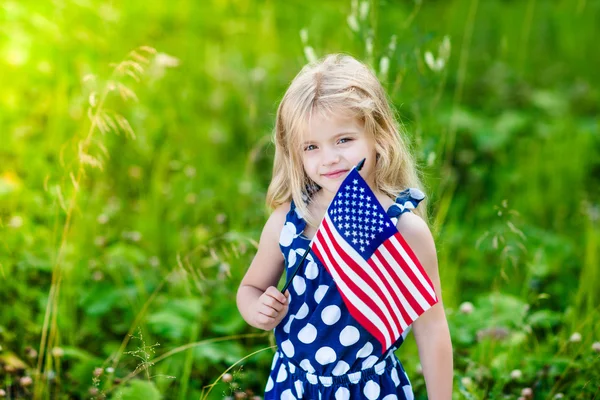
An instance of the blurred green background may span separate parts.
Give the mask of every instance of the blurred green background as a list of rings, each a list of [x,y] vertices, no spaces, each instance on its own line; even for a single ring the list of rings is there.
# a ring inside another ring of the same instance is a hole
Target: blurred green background
[[[454,399],[595,398],[600,391],[599,256],[600,233],[599,32],[600,2],[587,0],[319,1],[204,1],[174,0],[169,2],[60,0],[51,1],[2,1],[0,10],[0,398],[220,399],[261,396],[273,352],[271,335],[248,327],[234,306],[237,287],[252,258],[262,226],[269,214],[263,203],[271,172],[273,149],[270,139],[277,105],[292,78],[308,60],[334,52],[346,52],[370,64],[383,83],[408,134],[423,173],[455,355]],[[413,336],[397,352],[412,381],[418,399],[427,398]]]

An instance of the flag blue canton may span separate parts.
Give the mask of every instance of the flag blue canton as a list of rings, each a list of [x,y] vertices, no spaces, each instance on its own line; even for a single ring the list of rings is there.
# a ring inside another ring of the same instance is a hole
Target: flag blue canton
[[[336,229],[351,247],[365,259],[370,258],[373,253],[385,240],[394,235],[397,231],[390,218],[368,185],[354,167],[343,182],[327,211],[332,222]]]

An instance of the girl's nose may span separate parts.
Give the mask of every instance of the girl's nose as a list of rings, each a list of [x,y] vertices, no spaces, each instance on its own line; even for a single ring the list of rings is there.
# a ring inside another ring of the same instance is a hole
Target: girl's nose
[[[340,159],[340,156],[338,152],[334,151],[326,151],[324,155],[322,162],[324,166],[333,165],[339,163]]]

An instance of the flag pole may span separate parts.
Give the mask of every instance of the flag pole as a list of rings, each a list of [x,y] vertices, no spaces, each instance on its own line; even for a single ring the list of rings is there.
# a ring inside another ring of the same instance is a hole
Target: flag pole
[[[285,292],[289,287],[293,279],[304,262],[305,261],[306,257],[310,251],[310,243],[309,245],[301,259],[298,265],[297,265],[284,286],[280,292],[285,294]],[[365,158],[359,162],[356,167],[357,171],[360,171],[364,165],[366,158]],[[312,244],[312,239],[311,242]]]

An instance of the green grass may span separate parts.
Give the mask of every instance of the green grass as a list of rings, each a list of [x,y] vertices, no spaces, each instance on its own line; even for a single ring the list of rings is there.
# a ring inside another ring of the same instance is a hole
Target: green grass
[[[198,398],[233,364],[234,381],[213,386],[209,398],[222,398],[246,390],[261,394],[270,365],[272,338],[247,326],[236,311],[235,290],[251,259],[266,216],[264,198],[271,171],[273,148],[269,141],[278,101],[312,49],[318,56],[342,50],[371,63],[388,91],[414,146],[427,189],[431,227],[436,239],[442,283],[455,352],[455,398],[519,398],[522,388],[531,387],[536,399],[597,397],[600,384],[598,352],[591,345],[600,341],[598,284],[600,192],[599,77],[597,44],[600,4],[590,1],[499,1],[454,0],[449,2],[371,1],[364,20],[356,10],[356,29],[348,26],[351,2],[260,2],[240,1],[128,3],[90,1],[44,2],[4,1],[0,7],[0,387],[8,398],[135,398]],[[114,67],[142,45],[156,49],[137,81],[128,75],[113,75]],[[418,355],[413,337],[398,351],[420,399],[426,396],[424,380],[417,371]],[[97,110],[113,110],[129,122],[136,138],[117,125],[107,129],[87,117],[93,91]],[[452,45],[445,67],[436,73],[425,62],[426,51],[437,58],[445,35]],[[117,78],[137,95],[137,103],[111,91],[102,106],[97,105],[107,84]],[[82,163],[78,145],[102,164],[102,169]],[[459,311],[465,301],[475,305],[472,314]],[[382,57],[389,57],[389,71],[380,70]],[[580,333],[581,341],[569,341],[574,332]],[[141,361],[134,356],[146,352],[150,358]],[[510,377],[516,368],[522,372],[518,380]]]

